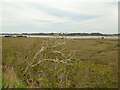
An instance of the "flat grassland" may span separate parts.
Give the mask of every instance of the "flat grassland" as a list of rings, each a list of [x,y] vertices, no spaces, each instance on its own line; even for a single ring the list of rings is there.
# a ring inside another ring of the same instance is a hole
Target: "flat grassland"
[[[118,40],[104,39],[73,39],[43,38],[33,38],[27,37],[29,38],[21,37],[14,38],[10,37],[6,37],[2,38],[2,62],[3,68],[2,66],[3,74],[3,88],[7,88],[11,87],[18,88],[117,88],[118,78]]]

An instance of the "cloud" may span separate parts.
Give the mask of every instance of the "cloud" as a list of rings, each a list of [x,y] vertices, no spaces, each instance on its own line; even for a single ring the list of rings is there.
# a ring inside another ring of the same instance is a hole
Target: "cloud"
[[[61,9],[50,6],[41,4],[35,4],[37,3],[33,4],[32,2],[31,6],[33,6],[33,8],[40,10],[48,14],[49,15],[57,17],[61,18],[59,17],[67,17],[74,20],[80,20],[89,19],[97,17],[96,16],[84,14],[85,13],[79,13],[65,10],[61,10]]]
[[[63,0],[56,0],[50,1],[52,0],[43,1],[45,0],[40,0],[38,3],[34,2],[35,3],[25,2],[3,2],[2,5],[2,16],[3,32],[93,32],[112,33],[117,33],[118,31],[117,24],[118,26],[117,20],[118,20],[117,16],[118,16],[117,6],[117,2],[80,2],[77,0],[71,0],[69,1],[67,0],[63,2]]]

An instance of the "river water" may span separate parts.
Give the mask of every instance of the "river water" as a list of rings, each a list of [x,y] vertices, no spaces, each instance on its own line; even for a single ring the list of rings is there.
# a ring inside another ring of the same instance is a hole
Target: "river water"
[[[56,36],[42,35],[24,35],[22,36],[33,37],[46,38],[56,38],[54,37],[58,38],[62,38],[73,39],[102,39],[100,38],[104,37],[104,39],[118,39],[118,36]],[[4,35],[0,35],[1,36],[6,36]]]
[[[104,39],[118,39],[118,36],[48,36],[42,35],[43,36],[39,35],[29,35],[26,37],[35,37],[48,38],[52,38],[57,37],[58,38],[62,38],[75,39],[96,39],[94,38],[102,39],[100,38],[104,37]]]

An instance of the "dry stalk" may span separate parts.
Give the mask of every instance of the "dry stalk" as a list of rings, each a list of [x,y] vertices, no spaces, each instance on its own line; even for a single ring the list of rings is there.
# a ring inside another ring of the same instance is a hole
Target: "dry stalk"
[[[42,56],[42,60],[40,59],[37,63],[33,64],[37,58],[38,56],[39,55],[40,55],[46,50],[49,48],[52,48],[59,47],[65,44],[66,43],[65,40],[63,41],[64,40],[60,41],[56,38],[58,37],[53,38],[55,39],[54,42],[56,42],[52,44],[54,45],[48,45],[50,44],[47,40],[46,38],[43,42],[43,44],[46,44],[44,45],[43,46],[39,51],[37,51],[33,57],[31,65],[26,67],[26,70],[25,68],[24,72],[28,72],[26,71],[30,68],[32,68],[36,66],[45,61],[51,61],[57,63],[64,63],[65,64],[69,62],[72,58],[72,52],[71,52],[67,55],[63,54],[65,53],[61,51],[68,50],[70,49],[64,48],[60,50],[54,50],[54,49],[51,51],[52,53],[61,54],[62,58],[63,56],[66,57],[62,60],[61,60],[57,57],[54,59],[53,59],[48,58],[47,60],[45,54],[43,58]]]

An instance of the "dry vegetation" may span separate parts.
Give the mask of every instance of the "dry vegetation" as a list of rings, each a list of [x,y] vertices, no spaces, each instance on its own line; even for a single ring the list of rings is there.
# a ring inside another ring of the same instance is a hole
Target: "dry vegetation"
[[[70,39],[46,38],[27,38],[23,37],[17,38],[13,38],[7,37],[9,38],[3,38],[2,45],[3,45],[2,49],[2,53],[3,77],[3,87],[8,88],[6,87],[27,88],[115,88],[117,87],[118,79],[117,72],[118,74],[118,42],[117,40],[99,39],[76,39],[74,40]]]

